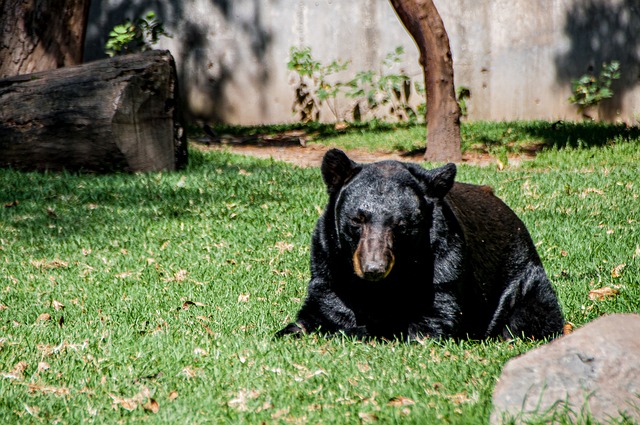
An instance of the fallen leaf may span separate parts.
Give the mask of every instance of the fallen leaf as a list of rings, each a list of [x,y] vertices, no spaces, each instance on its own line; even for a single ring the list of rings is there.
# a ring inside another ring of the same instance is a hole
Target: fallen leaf
[[[238,302],[248,302],[250,297],[250,294],[240,294],[238,297]]]
[[[583,198],[587,197],[588,194],[593,193],[599,195],[604,195],[604,191],[594,188],[588,188],[584,190],[581,195],[581,198]]]
[[[68,262],[63,261],[58,259],[55,259],[51,261],[49,261],[42,259],[44,260],[32,260],[31,259],[30,264],[35,267],[44,269],[63,268],[68,267]]]
[[[112,405],[113,403],[113,407],[115,410],[118,406],[128,411],[132,411],[136,409],[138,406],[138,401],[134,399],[130,398],[129,399],[119,398],[112,396],[113,400]]]
[[[262,412],[260,411],[271,409],[273,408],[273,404],[267,401],[262,404],[262,406],[258,407],[255,411],[255,413]]]
[[[387,404],[387,405],[397,407],[406,406],[416,404],[414,403],[416,402],[409,398],[401,396],[395,396],[397,397],[392,397]]]
[[[622,263],[624,264],[619,264],[618,266],[614,267],[612,271],[611,272],[611,276],[614,278],[619,278],[622,274],[623,269],[626,267],[626,264]]]
[[[260,394],[260,392],[253,390],[240,390],[235,397],[228,401],[227,405],[231,408],[240,411],[248,411],[247,401],[257,398]]]
[[[359,363],[358,362],[357,367],[361,373],[365,373],[370,371],[371,369],[371,367],[366,363]]]
[[[466,392],[456,394],[447,396],[453,403],[457,405],[470,402],[471,400],[466,393]]]
[[[304,369],[307,373],[304,374],[304,376],[297,376],[293,379],[297,382],[301,382],[312,378],[321,375],[326,374],[325,370],[319,369],[318,369],[314,371],[310,371],[306,368]]]
[[[183,310],[187,310],[192,306],[202,307],[206,305],[200,302],[195,302],[187,300],[183,303],[182,308]]]
[[[177,282],[181,282],[184,281],[188,274],[187,270],[182,269],[177,272],[176,272],[174,276],[174,280]]]
[[[151,392],[148,387],[143,387],[140,392],[129,398],[125,398],[117,397],[111,394],[110,395],[112,398],[112,406],[115,410],[115,408],[120,407],[126,410],[131,411],[135,410],[144,400],[150,399]]]
[[[360,412],[359,414],[358,412],[358,416],[362,421],[364,423],[370,423],[378,421],[378,416],[372,413]]]
[[[594,301],[600,300],[598,301],[604,300],[607,298],[613,297],[618,294],[618,290],[607,287],[602,287],[604,288],[594,289],[589,291],[589,298]]]
[[[19,205],[19,201],[18,200],[14,200],[14,201],[4,204],[5,209],[6,208],[9,208],[14,207]]]
[[[47,321],[51,319],[51,315],[48,313],[43,313],[39,315],[36,320],[37,322],[42,321]]]
[[[52,303],[53,308],[58,311],[65,308],[64,304],[56,300],[55,299]]]
[[[45,371],[49,369],[50,369],[50,365],[46,362],[42,361],[38,363],[38,371],[41,372]]]
[[[171,401],[175,400],[178,396],[178,392],[176,391],[171,391],[168,396],[168,400]]]
[[[159,411],[159,404],[155,399],[151,398],[143,405],[143,410],[151,412],[155,414]]]
[[[23,373],[27,366],[28,366],[26,362],[22,361],[19,362],[14,365],[14,369],[7,373],[3,373],[3,377],[6,378],[11,379],[22,380],[23,378]]]
[[[198,370],[190,366],[186,366],[181,370],[180,375],[184,376],[189,379],[196,377],[198,374]]]
[[[574,326],[572,323],[568,322],[563,326],[563,335],[567,335],[573,332]]]
[[[285,242],[283,241],[277,241],[275,245],[276,249],[278,250],[280,254],[284,253],[286,251],[290,251],[294,248],[294,244]]]
[[[284,409],[280,409],[275,412],[271,414],[271,418],[277,420],[285,418],[289,413],[289,408],[282,408]]]
[[[45,394],[51,394],[61,396],[69,395],[70,393],[69,389],[64,387],[58,387],[42,385],[34,383],[30,383],[28,386],[28,391],[31,393],[39,392]]]

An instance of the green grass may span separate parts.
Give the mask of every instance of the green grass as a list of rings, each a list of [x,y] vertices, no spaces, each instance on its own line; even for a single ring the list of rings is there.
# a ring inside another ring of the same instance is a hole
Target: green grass
[[[505,361],[540,344],[528,341],[427,341],[423,344],[366,343],[340,338],[327,340],[312,336],[299,340],[274,340],[271,335],[293,318],[307,289],[310,233],[326,198],[319,171],[219,152],[192,150],[188,169],[175,173],[120,175],[39,174],[0,170],[0,415],[6,423],[290,423],[486,423],[491,412],[491,393]],[[548,143],[535,160],[499,172],[492,167],[460,166],[459,180],[490,185],[526,222],[557,291],[567,319],[578,327],[606,313],[640,311],[640,223],[640,183],[637,174],[640,157],[640,140],[598,128],[606,141],[580,136],[581,144]],[[508,125],[472,130],[473,137],[489,139],[508,132]],[[590,300],[588,291],[604,287],[616,289],[618,294],[604,300]],[[533,134],[539,124],[533,123],[521,134]]]

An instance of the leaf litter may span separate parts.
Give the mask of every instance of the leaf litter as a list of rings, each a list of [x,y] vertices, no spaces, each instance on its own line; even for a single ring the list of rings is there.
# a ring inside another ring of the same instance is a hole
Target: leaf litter
[[[115,409],[121,408],[130,411],[136,410],[141,405],[145,410],[149,410],[153,411],[155,408],[155,413],[158,411],[159,407],[158,403],[151,398],[151,390],[147,387],[142,387],[138,393],[131,397],[119,397],[112,394],[109,394],[112,399],[112,408]],[[153,400],[153,403],[150,401]]]

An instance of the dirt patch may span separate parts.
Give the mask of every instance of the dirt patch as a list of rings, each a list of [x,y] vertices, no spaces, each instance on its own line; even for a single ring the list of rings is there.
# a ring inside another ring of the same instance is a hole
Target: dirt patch
[[[196,141],[191,145],[198,149],[207,150],[221,150],[243,155],[286,162],[301,167],[319,167],[323,156],[330,147],[318,144],[309,144],[305,146],[292,144],[282,145],[247,143],[238,144],[232,143],[215,143]],[[365,163],[386,160],[394,160],[419,163],[423,162],[423,152],[408,152],[410,153],[371,151],[360,149],[356,149],[345,152],[355,161]],[[464,153],[462,163],[480,166],[498,166],[496,159],[488,154],[471,152],[473,153]],[[525,157],[520,156],[509,158],[509,165],[514,166],[520,163]]]

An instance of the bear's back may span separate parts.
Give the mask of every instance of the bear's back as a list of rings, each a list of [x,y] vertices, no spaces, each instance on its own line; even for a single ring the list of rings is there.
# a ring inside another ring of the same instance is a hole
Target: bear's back
[[[514,276],[533,264],[540,266],[541,262],[527,228],[513,210],[494,194],[491,187],[456,182],[445,198],[445,206],[449,208],[455,217],[463,234],[466,256],[471,274],[485,302],[491,306],[496,305],[506,282],[510,282]]]

